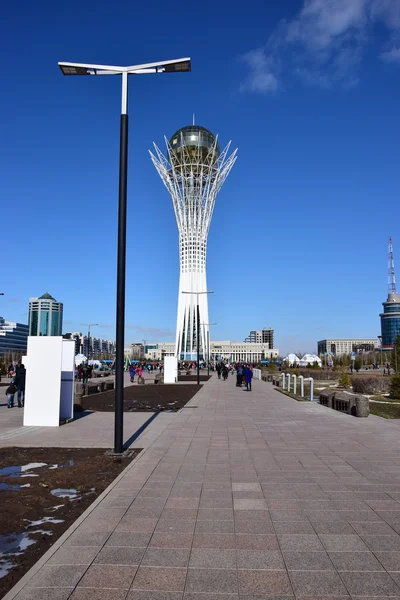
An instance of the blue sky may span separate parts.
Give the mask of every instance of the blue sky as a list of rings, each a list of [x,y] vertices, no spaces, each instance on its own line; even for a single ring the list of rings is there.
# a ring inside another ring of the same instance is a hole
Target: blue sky
[[[130,77],[130,125],[126,340],[174,340],[179,270],[177,230],[171,201],[149,158],[148,149],[196,117],[196,122],[219,134],[221,145],[230,141],[239,149],[238,159],[216,202],[208,245],[208,287],[215,291],[209,302],[214,339],[243,340],[250,329],[274,326],[277,346],[283,351],[315,350],[316,341],[327,336],[374,336],[380,333],[379,313],[387,292],[387,237],[392,234],[396,261],[400,264],[398,141],[399,137],[400,49],[400,0],[299,0],[231,2],[174,3],[109,1],[31,2],[24,0],[3,7],[0,41],[3,62],[0,100],[2,237],[3,254],[0,314],[9,319],[26,322],[28,298],[48,291],[64,304],[64,330],[81,330],[80,323],[95,322],[101,324],[93,334],[113,339],[115,320],[115,281],[120,92],[120,78],[65,78],[58,69],[58,60],[112,64],[130,64],[188,56],[192,58],[191,74]]]

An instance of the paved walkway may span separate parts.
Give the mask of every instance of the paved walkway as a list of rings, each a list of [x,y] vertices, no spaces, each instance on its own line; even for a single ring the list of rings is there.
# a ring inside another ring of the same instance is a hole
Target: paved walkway
[[[400,597],[400,424],[373,417],[357,419],[311,403],[299,403],[273,390],[270,384],[254,381],[252,394],[235,388],[233,376],[226,383],[213,377],[190,402],[191,407],[172,417],[170,425],[154,437],[147,450],[136,459],[5,598],[21,600],[249,600],[304,598],[333,600]],[[152,424],[146,431],[151,436]]]

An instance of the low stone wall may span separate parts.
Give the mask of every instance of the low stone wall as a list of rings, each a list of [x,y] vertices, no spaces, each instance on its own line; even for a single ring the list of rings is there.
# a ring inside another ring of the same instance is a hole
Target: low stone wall
[[[98,383],[92,381],[86,384],[79,382],[75,382],[74,399],[74,406],[78,409],[84,410],[84,398],[90,395],[107,391],[114,389],[114,381],[102,381]]]
[[[358,395],[357,396],[348,392],[333,390],[328,388],[320,392],[319,399],[320,404],[329,408],[358,417],[367,417],[369,414],[369,401],[367,397]]]

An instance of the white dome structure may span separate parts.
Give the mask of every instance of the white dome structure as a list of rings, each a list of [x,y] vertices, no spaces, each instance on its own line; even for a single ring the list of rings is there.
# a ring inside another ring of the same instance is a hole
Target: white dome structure
[[[300,360],[298,356],[296,354],[292,353],[289,353],[283,360],[283,361],[288,363],[291,368],[294,364],[298,365]]]
[[[317,355],[313,354],[305,354],[299,361],[298,365],[302,367],[306,367],[307,365],[311,365],[311,366],[316,362],[317,362],[319,367],[323,366],[322,365],[322,361]]]

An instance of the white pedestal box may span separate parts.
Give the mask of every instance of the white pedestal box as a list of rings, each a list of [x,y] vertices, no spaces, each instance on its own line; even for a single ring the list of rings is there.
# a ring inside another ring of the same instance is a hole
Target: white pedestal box
[[[24,421],[24,426],[59,426],[60,420],[71,419],[73,415],[74,376],[75,367],[74,363],[75,345],[74,340],[65,340],[60,336],[38,337],[31,335],[28,339],[28,348],[26,362],[26,375]]]
[[[164,356],[164,384],[171,383],[177,383],[178,367],[178,362],[176,357],[172,356]]]

